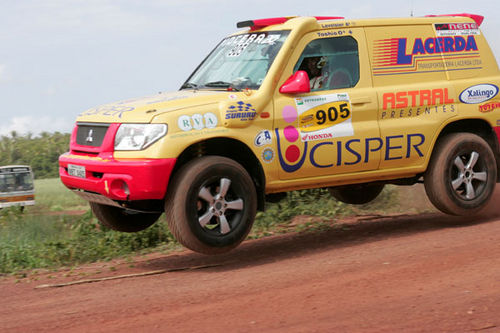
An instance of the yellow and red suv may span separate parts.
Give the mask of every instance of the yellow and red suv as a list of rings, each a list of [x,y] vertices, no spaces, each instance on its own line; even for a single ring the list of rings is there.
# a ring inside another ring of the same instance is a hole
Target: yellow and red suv
[[[102,223],[116,230],[134,232],[151,226],[165,211],[168,224],[175,237],[185,246],[195,251],[211,254],[227,251],[238,245],[250,231],[257,209],[264,209],[265,200],[291,190],[326,187],[335,198],[347,203],[362,204],[374,199],[387,183],[405,185],[424,182],[428,196],[435,206],[444,212],[457,215],[474,214],[487,203],[498,180],[500,120],[499,71],[494,57],[479,27],[484,17],[470,13],[416,18],[351,20],[338,17],[286,17],[239,22],[237,28],[245,28],[221,41],[178,91],[113,103],[85,111],[78,118],[71,138],[70,151],[60,157],[60,176],[64,184],[89,201],[93,212]]]

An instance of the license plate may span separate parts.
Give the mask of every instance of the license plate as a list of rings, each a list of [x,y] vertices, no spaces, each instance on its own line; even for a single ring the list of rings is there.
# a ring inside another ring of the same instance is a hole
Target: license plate
[[[77,165],[68,164],[68,173],[69,175],[81,178],[85,178],[86,177],[86,173],[85,166],[81,166]]]

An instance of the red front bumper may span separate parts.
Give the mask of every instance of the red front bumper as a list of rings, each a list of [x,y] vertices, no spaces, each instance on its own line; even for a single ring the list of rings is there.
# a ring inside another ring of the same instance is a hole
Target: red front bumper
[[[70,189],[79,189],[101,194],[113,200],[138,200],[163,199],[165,195],[169,180],[171,174],[176,162],[176,158],[166,159],[121,159],[94,157],[83,155],[74,155],[67,153],[60,156],[59,161],[60,166],[59,171],[62,182]],[[68,164],[76,165],[85,167],[85,178],[68,175]]]

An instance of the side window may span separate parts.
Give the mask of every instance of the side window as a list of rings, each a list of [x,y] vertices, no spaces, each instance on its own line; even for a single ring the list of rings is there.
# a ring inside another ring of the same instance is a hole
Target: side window
[[[350,36],[338,37],[313,40],[307,45],[294,68],[294,72],[301,70],[306,71],[309,77],[311,91],[317,91],[348,88],[355,86],[359,80],[359,57],[357,40]]]

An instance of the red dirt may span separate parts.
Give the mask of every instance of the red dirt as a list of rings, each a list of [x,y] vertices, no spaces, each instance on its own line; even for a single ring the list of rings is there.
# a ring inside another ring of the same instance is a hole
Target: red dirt
[[[186,251],[165,255],[157,254],[135,259],[133,268],[128,262],[99,263],[67,271],[30,275],[17,283],[13,277],[0,278],[0,332],[123,332],[127,331],[156,332],[391,332],[500,332],[500,211],[496,206],[500,198],[498,190],[493,202],[481,217],[457,218],[436,213],[380,218],[358,218],[344,221],[332,227],[308,232],[287,234],[246,242],[234,251],[224,255],[209,257]],[[196,270],[183,270],[156,275],[136,277],[55,288],[34,289],[38,286],[78,280],[198,266]]]

